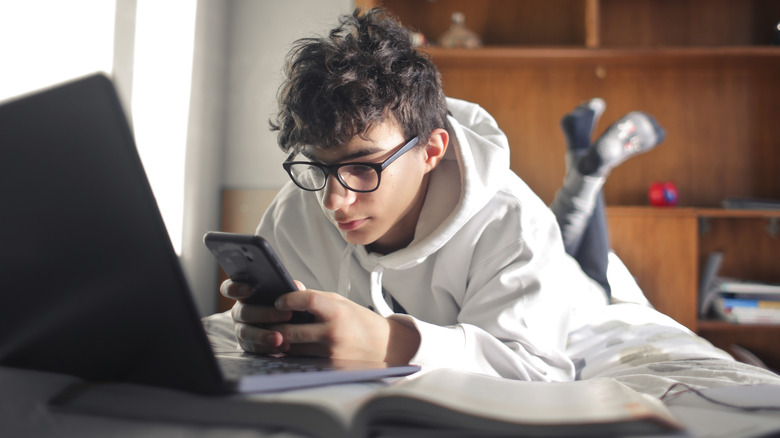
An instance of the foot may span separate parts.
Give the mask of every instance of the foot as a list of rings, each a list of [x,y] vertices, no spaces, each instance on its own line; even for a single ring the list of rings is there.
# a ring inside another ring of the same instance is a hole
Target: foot
[[[665,131],[650,115],[636,110],[627,114],[608,128],[605,132],[580,159],[577,164],[578,170],[584,175],[605,176],[614,168],[632,156],[645,152],[653,148],[665,138]]]
[[[586,150],[591,144],[592,133],[599,119],[603,113],[606,105],[603,99],[599,98],[594,98],[587,101],[583,102],[561,119],[561,127],[566,138],[569,151],[577,152]]]

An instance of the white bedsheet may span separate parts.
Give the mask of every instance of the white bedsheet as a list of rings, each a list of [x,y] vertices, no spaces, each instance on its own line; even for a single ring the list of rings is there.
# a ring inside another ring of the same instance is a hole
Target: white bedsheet
[[[579,378],[612,377],[643,393],[659,397],[674,383],[684,383],[696,388],[707,388],[727,385],[769,383],[780,384],[780,377],[776,374],[758,367],[737,362],[731,356],[667,316],[649,307],[630,303],[606,306],[601,313],[592,315],[591,322],[570,335],[567,351],[579,364]]]

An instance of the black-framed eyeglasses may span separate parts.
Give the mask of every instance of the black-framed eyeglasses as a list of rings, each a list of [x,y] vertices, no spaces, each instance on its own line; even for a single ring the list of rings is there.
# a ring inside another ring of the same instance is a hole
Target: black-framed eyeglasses
[[[325,188],[329,174],[335,174],[340,184],[347,189],[354,192],[365,193],[377,190],[380,184],[381,172],[402,155],[413,148],[418,142],[417,136],[405,144],[391,156],[381,163],[364,163],[354,162],[330,165],[309,161],[290,161],[297,153],[292,153],[282,165],[297,186],[307,191],[318,191]]]

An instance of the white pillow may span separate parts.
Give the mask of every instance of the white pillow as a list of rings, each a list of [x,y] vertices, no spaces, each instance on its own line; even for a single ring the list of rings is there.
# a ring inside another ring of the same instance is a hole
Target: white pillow
[[[619,257],[611,250],[608,257],[607,278],[609,282],[611,290],[611,301],[613,304],[620,303],[635,303],[649,307],[653,307],[642,291],[639,287],[635,279]]]

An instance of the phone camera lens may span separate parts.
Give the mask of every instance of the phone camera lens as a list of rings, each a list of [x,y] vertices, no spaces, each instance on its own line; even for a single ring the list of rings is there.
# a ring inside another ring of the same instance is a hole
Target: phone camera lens
[[[246,259],[250,262],[254,261],[253,260],[253,257],[250,251],[244,245],[243,247],[242,245],[241,250],[245,256]]]

